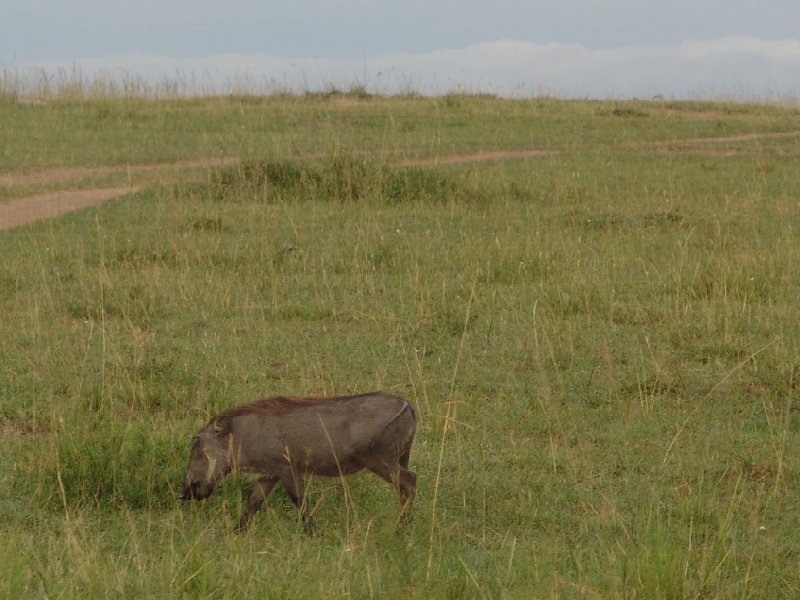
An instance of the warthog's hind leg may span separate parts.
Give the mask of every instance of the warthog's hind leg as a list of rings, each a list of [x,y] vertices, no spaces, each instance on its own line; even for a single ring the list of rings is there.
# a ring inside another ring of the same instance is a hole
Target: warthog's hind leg
[[[374,461],[370,460],[365,462],[364,466],[369,470],[377,475],[389,483],[398,490],[400,499],[401,513],[400,519],[401,523],[407,523],[410,518],[410,511],[416,492],[416,474],[412,471],[406,468],[402,463],[408,464],[408,455],[403,462],[402,460],[397,464],[391,465],[379,460]]]
[[[401,508],[401,514],[400,518],[402,524],[406,524],[410,521],[411,515],[410,510],[414,500],[416,492],[416,474],[412,471],[401,466],[399,470],[399,479],[398,483]]]

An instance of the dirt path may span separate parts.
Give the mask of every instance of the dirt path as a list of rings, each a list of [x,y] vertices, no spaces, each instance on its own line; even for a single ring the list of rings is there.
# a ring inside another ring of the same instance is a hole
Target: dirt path
[[[800,130],[795,131],[741,134],[721,137],[707,137],[681,138],[672,140],[645,142],[646,145],[653,146],[674,146],[731,143],[745,141],[754,141],[762,139],[774,139],[800,137]]]
[[[135,192],[139,189],[130,185],[125,187],[99,188],[55,192],[20,198],[0,205],[0,230],[21,226],[98,204],[110,199]],[[239,158],[230,157],[185,161],[170,163],[99,167],[58,168],[29,173],[0,175],[0,185],[4,186],[67,182],[113,174],[125,173],[134,174],[181,169],[230,165],[239,163]]]
[[[490,151],[470,154],[442,156],[431,159],[417,159],[401,161],[399,165],[404,166],[453,165],[507,160],[523,158],[543,157],[557,154],[558,150],[521,150],[519,151]]]
[[[16,227],[97,204],[113,198],[136,192],[138,188],[132,187],[120,187],[85,190],[55,192],[22,198],[0,205],[0,230]]]
[[[138,191],[134,186],[57,192],[21,198],[0,205],[0,230],[27,224],[97,204],[107,200]],[[235,157],[193,160],[170,163],[100,167],[59,168],[30,173],[0,175],[0,185],[6,186],[76,181],[111,174],[129,173],[134,174],[181,169],[233,165],[240,161]],[[772,139],[800,137],[800,131],[752,133],[720,137],[681,138],[672,140],[637,142],[637,147],[648,147],[666,151],[691,150],[707,145],[754,141],[761,139]],[[538,150],[494,151],[436,157],[432,159],[412,159],[399,162],[401,166],[453,165],[552,156],[560,150]],[[724,149],[705,148],[706,153],[725,153]]]
[[[234,157],[195,160],[170,163],[149,164],[97,167],[58,168],[29,173],[0,175],[0,184],[4,186],[61,182],[66,182],[112,174],[128,173],[134,174],[178,169],[223,166],[237,164],[240,160]]]

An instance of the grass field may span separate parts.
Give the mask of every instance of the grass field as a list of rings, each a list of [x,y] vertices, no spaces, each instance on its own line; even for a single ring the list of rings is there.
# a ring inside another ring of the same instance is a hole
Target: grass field
[[[0,176],[59,168],[104,167],[236,156],[240,164],[214,168],[110,173],[77,179],[33,179],[0,188],[0,202],[45,191],[133,183],[140,193],[0,235],[0,597],[395,598],[793,598],[800,595],[800,173],[800,108],[795,106],[674,102],[593,102],[463,96],[378,98],[360,94],[182,99],[55,97],[24,105],[9,91],[0,96]],[[417,406],[421,422],[411,463],[419,484],[412,526],[398,535],[396,495],[374,476],[312,481],[309,490],[319,535],[307,537],[285,492],[278,488],[245,534],[234,532],[248,482],[230,477],[210,500],[189,506],[177,500],[192,434],[222,408],[270,394],[345,394],[377,389],[403,395]],[[542,155],[515,158],[511,151],[542,151]]]

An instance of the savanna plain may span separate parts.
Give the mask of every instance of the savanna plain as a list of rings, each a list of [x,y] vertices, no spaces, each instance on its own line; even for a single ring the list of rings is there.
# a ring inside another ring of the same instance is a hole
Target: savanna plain
[[[29,102],[7,87],[0,96],[0,202],[57,191],[128,185],[138,191],[80,211],[0,233],[0,597],[85,598],[796,598],[800,589],[800,106],[727,102],[513,100],[471,95],[376,97],[357,89],[344,93],[188,98],[64,91]],[[378,389],[403,396],[416,405],[421,420],[410,466],[419,476],[413,523],[398,532],[395,492],[373,475],[310,482],[307,494],[319,531],[308,537],[285,491],[277,488],[245,533],[235,531],[248,481],[232,476],[206,502],[185,504],[178,499],[192,434],[225,407],[270,395],[341,395]]]

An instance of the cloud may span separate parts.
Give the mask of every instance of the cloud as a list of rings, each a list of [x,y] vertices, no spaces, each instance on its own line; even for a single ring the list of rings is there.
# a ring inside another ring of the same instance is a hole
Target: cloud
[[[678,45],[645,45],[598,49],[579,44],[540,44],[504,39],[457,49],[444,49],[425,54],[395,54],[352,60],[304,57],[289,59],[260,54],[229,54],[187,59],[146,55],[127,55],[84,59],[71,64],[48,63],[15,65],[17,74],[53,73],[85,79],[136,80],[155,86],[171,87],[185,93],[208,93],[346,90],[357,85],[380,95],[413,92],[431,95],[460,91],[522,97],[545,95],[586,98],[646,98],[656,95],[673,98],[800,99],[800,40],[765,40],[748,37],[732,36],[709,40],[687,41]]]

